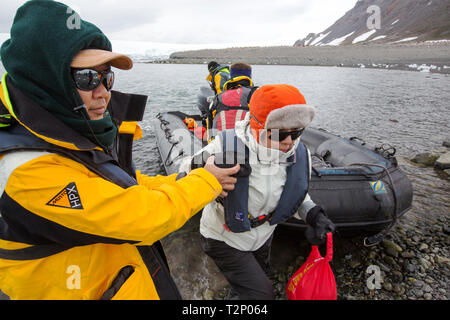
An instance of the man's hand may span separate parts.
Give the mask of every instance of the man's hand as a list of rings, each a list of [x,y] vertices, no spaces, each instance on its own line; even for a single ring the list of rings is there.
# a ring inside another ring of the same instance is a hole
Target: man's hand
[[[237,178],[231,176],[237,173],[240,169],[240,165],[238,164],[231,168],[224,169],[217,167],[214,163],[215,156],[210,156],[207,161],[204,167],[207,171],[214,175],[218,181],[222,186],[223,190],[221,194],[222,197],[225,197],[229,194],[225,191],[230,191],[234,189],[234,186],[237,181]]]

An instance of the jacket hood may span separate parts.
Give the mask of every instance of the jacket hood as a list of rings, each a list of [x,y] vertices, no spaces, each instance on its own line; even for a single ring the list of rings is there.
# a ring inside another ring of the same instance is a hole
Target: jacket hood
[[[104,142],[113,141],[117,130],[110,116],[106,115],[103,120],[84,120],[81,114],[72,109],[83,104],[72,78],[70,64],[80,50],[92,48],[112,51],[111,44],[107,37],[94,25],[81,19],[77,13],[67,6],[61,3],[49,0],[31,0],[18,9],[10,33],[12,37],[1,45],[1,56],[2,62],[14,86],[43,108],[50,112],[57,118],[78,132],[94,141],[99,140]],[[95,137],[91,137],[91,129],[95,132]]]

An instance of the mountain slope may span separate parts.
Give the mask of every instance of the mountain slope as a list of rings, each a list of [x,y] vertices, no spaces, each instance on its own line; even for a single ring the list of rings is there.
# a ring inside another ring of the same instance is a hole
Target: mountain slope
[[[450,39],[450,0],[359,0],[354,7],[327,29],[318,34],[310,33],[306,38],[296,41],[295,46],[347,45],[371,42],[384,43],[433,40]],[[379,28],[372,30],[368,28],[368,20],[373,23],[374,11],[370,10],[367,13],[369,6],[377,6],[380,10]]]

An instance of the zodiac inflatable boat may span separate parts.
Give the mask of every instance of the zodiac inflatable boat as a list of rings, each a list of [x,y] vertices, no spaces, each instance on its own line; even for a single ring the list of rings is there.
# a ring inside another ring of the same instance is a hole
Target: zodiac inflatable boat
[[[309,127],[302,133],[301,140],[311,152],[313,169],[309,189],[309,193],[314,202],[322,206],[331,220],[335,223],[340,235],[362,235],[373,236],[365,244],[377,243],[382,237],[381,233],[394,225],[398,217],[403,215],[411,208],[413,193],[411,184],[405,173],[401,170],[395,157],[395,148],[385,145],[377,147],[370,147],[358,138],[351,138],[347,139],[323,130]],[[159,113],[154,121],[154,128],[158,147],[162,162],[167,174],[176,173],[183,158],[194,155],[206,144],[205,131],[203,127],[189,128],[186,119],[194,120],[197,124],[202,122],[206,118],[199,115],[189,115],[179,111]],[[290,227],[305,228],[303,221],[292,218],[282,224]],[[199,102],[199,109],[204,112],[205,102]],[[201,94],[198,101],[202,100]]]

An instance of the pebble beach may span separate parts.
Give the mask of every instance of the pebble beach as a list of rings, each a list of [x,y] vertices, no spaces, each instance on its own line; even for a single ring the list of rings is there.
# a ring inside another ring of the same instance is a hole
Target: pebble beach
[[[187,63],[204,64],[212,60],[229,64],[234,62],[241,61],[251,64],[321,66],[358,67],[419,71],[426,71],[450,74],[450,40],[441,40],[416,43],[374,44],[366,44],[343,46],[323,46],[299,47],[287,46],[265,47],[240,47],[224,49],[212,49],[178,52],[171,54],[170,59],[158,61],[164,63]]]

